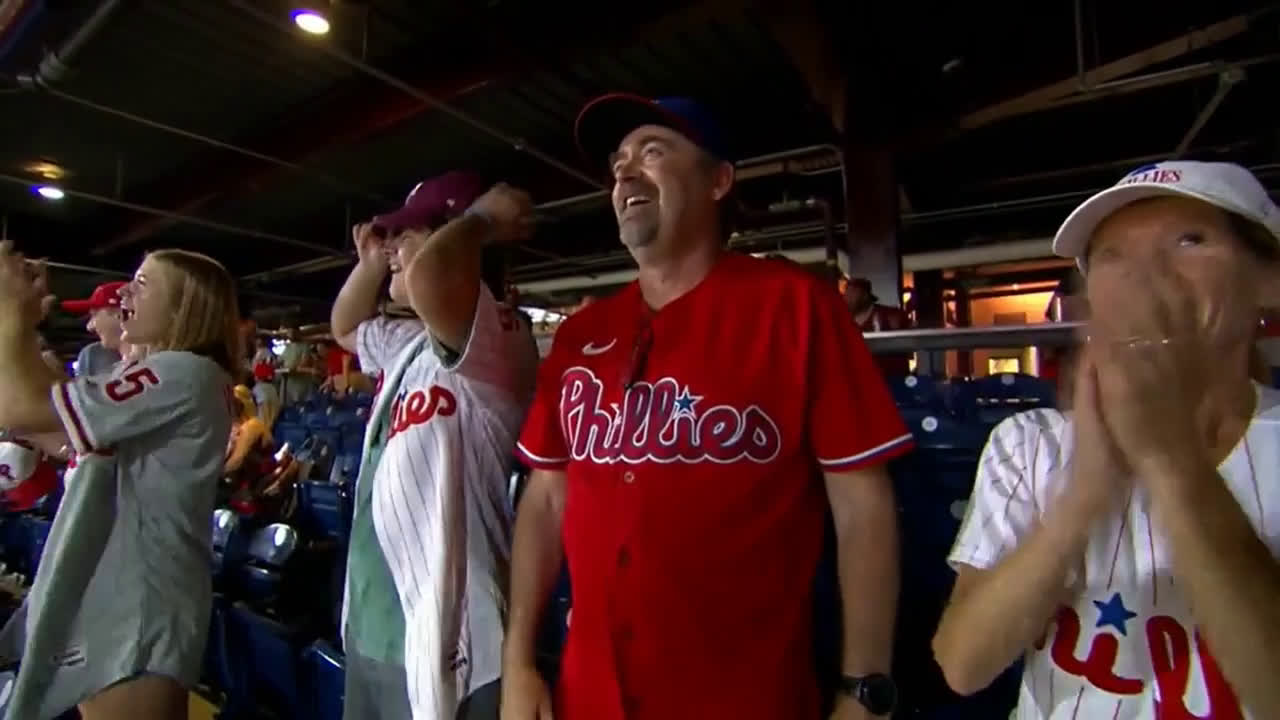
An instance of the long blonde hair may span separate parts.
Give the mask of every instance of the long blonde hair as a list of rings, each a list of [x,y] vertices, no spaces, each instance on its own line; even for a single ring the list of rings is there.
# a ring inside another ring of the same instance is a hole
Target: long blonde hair
[[[209,357],[234,376],[238,369],[237,360],[240,356],[239,307],[234,279],[221,263],[203,254],[175,249],[153,251],[148,257],[175,271],[172,292],[173,320],[164,340],[149,345],[148,351],[183,350]]]

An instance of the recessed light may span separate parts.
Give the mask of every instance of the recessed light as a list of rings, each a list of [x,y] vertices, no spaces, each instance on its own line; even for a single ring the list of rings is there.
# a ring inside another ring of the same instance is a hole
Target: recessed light
[[[62,200],[65,196],[65,192],[59,187],[51,185],[43,185],[35,188],[35,193],[48,200]]]
[[[330,30],[330,23],[323,15],[317,11],[308,9],[295,10],[292,17],[296,25],[301,29],[309,34],[320,35],[327,34]]]
[[[66,178],[68,174],[66,168],[50,160],[42,159],[26,163],[22,166],[22,170],[26,173],[36,176],[46,181],[51,181],[55,182]]]

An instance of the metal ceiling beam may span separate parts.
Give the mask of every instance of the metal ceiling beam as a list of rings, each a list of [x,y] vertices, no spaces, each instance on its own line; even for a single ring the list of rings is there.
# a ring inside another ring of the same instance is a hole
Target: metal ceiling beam
[[[799,2],[774,1],[768,3],[765,9],[766,27],[776,43],[781,47],[793,67],[804,79],[814,101],[827,110],[834,129],[838,132],[845,132],[847,93],[847,77],[840,65],[831,37],[818,13],[817,3],[811,0]]]
[[[998,102],[963,116],[957,124],[959,130],[971,130],[1009,118],[1034,112],[1074,94],[1220,43],[1245,32],[1257,14],[1243,14],[1179,36],[1137,52],[1004,101]]]
[[[70,64],[88,43],[90,39],[100,31],[117,11],[125,4],[124,0],[103,0],[88,17],[57,50],[48,50],[36,70],[30,73],[23,73],[18,76],[18,82],[25,87],[48,86],[61,81],[71,69]]]
[[[417,47],[387,67],[411,68],[395,77],[416,91],[414,95],[384,82],[371,83],[363,75],[340,84],[320,98],[295,109],[255,137],[236,140],[238,145],[269,149],[275,157],[298,163],[325,150],[358,143],[432,110],[433,105],[420,99],[421,94],[446,103],[485,85],[502,82],[616,48],[651,33],[661,32],[744,9],[750,0],[704,0],[692,7],[680,7],[680,3],[660,2],[649,21],[616,23],[617,32],[603,33],[584,32],[581,23],[559,23],[535,33],[529,27],[487,27],[480,43],[474,34],[461,27],[447,46],[437,45],[426,55]],[[179,184],[171,179],[131,193],[186,215],[229,194],[250,190],[278,169],[249,158],[212,153],[191,162],[174,177],[191,179]],[[132,225],[94,250],[97,255],[134,244],[169,225],[167,219],[160,218]]]

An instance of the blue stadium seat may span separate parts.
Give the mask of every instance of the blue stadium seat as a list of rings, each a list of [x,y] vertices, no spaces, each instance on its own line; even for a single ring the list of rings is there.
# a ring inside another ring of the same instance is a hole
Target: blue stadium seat
[[[361,453],[358,449],[354,452],[342,451],[335,459],[329,478],[331,483],[349,485],[356,481],[359,473],[361,457]]]
[[[36,576],[42,554],[52,526],[52,521],[31,515],[26,515],[22,517],[23,531],[23,556],[20,571],[32,579]]]
[[[245,593],[245,601],[234,603],[227,614],[226,636],[235,667],[236,698],[249,699],[252,706],[264,706],[286,717],[304,717],[299,680],[301,651],[310,637],[311,618],[296,613],[301,606],[296,600],[313,590],[305,580],[291,571],[300,549],[300,540],[296,530],[284,524],[273,523],[256,532],[251,540],[241,582]]]
[[[358,456],[363,450],[366,427],[365,421],[357,419],[343,425],[340,429],[340,438],[337,450],[344,455],[353,453]]]
[[[1053,407],[1056,402],[1056,389],[1053,383],[1031,375],[1011,373],[976,378],[970,381],[953,384],[953,407],[959,417],[992,427],[1011,414],[1039,407]]]
[[[215,590],[222,589],[234,580],[247,555],[249,536],[248,528],[238,515],[230,509],[220,508],[214,512],[212,522],[212,570]]]
[[[976,456],[985,443],[990,429],[981,423],[958,418],[946,412],[932,409],[905,408],[900,410],[918,448],[933,450],[952,450],[967,451]]]
[[[562,569],[542,620],[536,654],[538,666],[548,683],[553,686],[559,670],[559,663],[571,620],[572,599],[570,578],[566,564]]]
[[[299,448],[304,444],[309,436],[309,433],[306,427],[298,423],[280,420],[276,422],[273,430],[273,434],[279,447],[287,442],[294,451]]]
[[[900,407],[934,408],[942,406],[942,397],[940,389],[936,380],[929,376],[908,375],[899,377],[890,378],[888,382],[891,392],[896,404]]]
[[[348,523],[346,518],[350,515],[345,506],[348,501],[341,485],[325,481],[305,481],[297,484],[298,504],[294,518],[300,529],[316,537],[326,537],[344,543],[348,535]]]
[[[323,639],[310,645],[304,650],[302,659],[304,698],[309,711],[305,717],[315,720],[342,720],[344,695],[345,661],[343,654]]]

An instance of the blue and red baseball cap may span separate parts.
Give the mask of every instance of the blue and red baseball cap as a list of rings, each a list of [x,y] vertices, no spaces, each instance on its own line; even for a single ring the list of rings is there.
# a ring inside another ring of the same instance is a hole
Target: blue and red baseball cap
[[[406,229],[438,228],[450,220],[463,214],[474,201],[486,192],[489,186],[478,174],[465,171],[451,171],[418,183],[410,192],[402,208],[373,218],[373,225],[392,235]]]
[[[732,154],[726,137],[714,116],[709,110],[694,100],[684,97],[649,98],[629,93],[610,93],[588,102],[579,114],[575,124],[575,137],[580,150],[591,162],[603,164],[627,134],[644,125],[658,125],[675,130],[718,159],[732,162]]]

